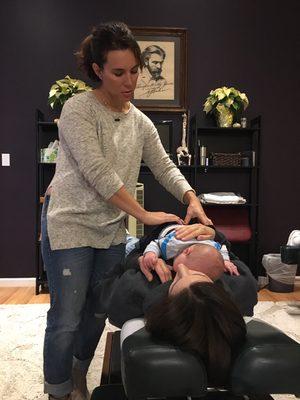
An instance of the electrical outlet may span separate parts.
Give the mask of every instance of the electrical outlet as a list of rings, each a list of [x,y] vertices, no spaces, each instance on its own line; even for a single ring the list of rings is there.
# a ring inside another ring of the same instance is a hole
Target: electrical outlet
[[[3,153],[1,154],[2,158],[2,166],[10,166],[10,154],[8,153]]]

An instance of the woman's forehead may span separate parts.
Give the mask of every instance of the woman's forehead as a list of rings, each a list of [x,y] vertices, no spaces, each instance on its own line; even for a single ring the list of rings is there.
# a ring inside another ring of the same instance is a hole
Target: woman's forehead
[[[127,49],[123,50],[111,50],[107,53],[106,60],[106,64],[112,68],[118,69],[122,69],[130,67],[131,68],[138,64],[138,63],[133,53],[130,49]]]

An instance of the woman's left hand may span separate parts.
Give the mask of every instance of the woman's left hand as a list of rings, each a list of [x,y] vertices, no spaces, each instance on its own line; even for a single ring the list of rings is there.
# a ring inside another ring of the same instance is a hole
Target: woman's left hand
[[[185,195],[184,200],[188,203],[188,207],[186,216],[184,220],[184,224],[188,224],[192,218],[196,218],[202,223],[205,225],[213,225],[213,222],[206,215],[199,200],[193,191],[188,191]]]

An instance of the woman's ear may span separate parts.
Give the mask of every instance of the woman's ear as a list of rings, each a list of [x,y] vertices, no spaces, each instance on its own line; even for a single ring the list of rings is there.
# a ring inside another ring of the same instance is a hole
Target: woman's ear
[[[92,67],[95,74],[101,79],[102,79],[102,71],[100,67],[99,68],[98,64],[94,63],[92,63]]]

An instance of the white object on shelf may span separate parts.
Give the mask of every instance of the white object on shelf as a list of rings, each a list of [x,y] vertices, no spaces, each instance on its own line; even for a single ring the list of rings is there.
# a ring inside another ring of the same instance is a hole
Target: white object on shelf
[[[290,233],[287,244],[289,246],[300,246],[300,230],[294,230]]]
[[[57,155],[58,154],[59,142],[58,140],[53,141],[55,142],[50,142],[47,148],[42,148],[41,151],[41,162],[46,163],[56,163]]]
[[[199,195],[199,200],[200,198],[201,203],[208,204],[208,203],[217,204],[244,204],[246,203],[246,199],[241,196],[236,194],[232,192],[213,192],[211,193],[203,193]]]

